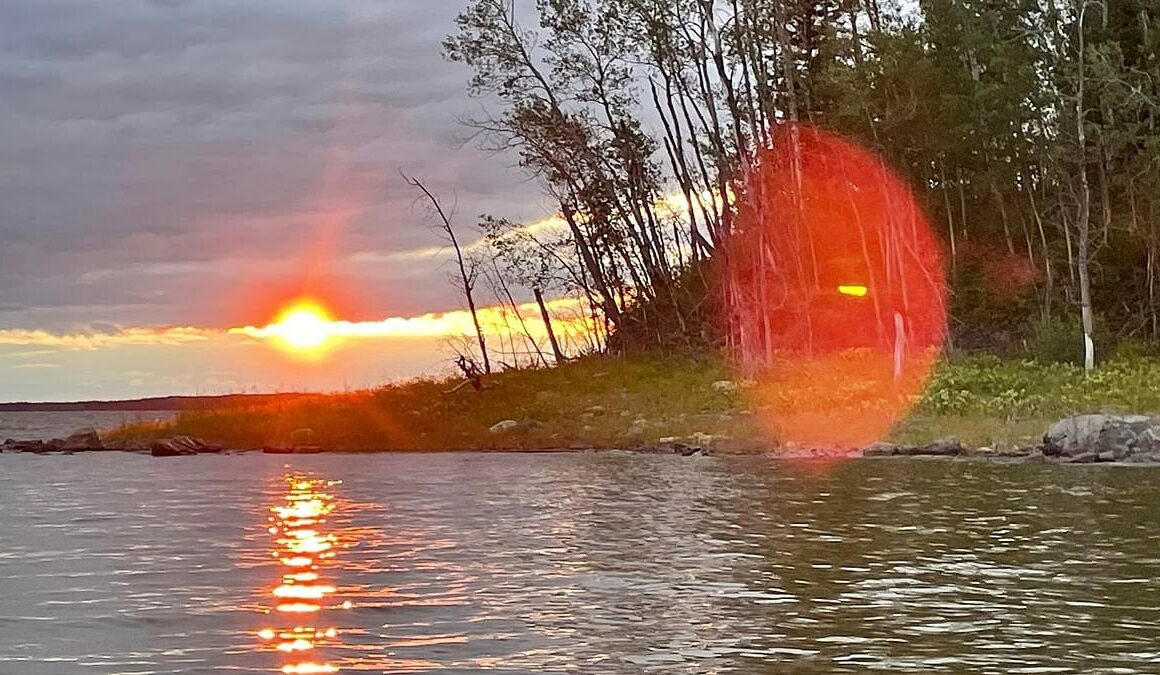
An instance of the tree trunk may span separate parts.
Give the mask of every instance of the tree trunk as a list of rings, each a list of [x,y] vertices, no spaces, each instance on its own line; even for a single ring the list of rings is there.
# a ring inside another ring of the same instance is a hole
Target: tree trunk
[[[1078,23],[1078,73],[1076,103],[1080,191],[1077,218],[1078,242],[1077,261],[1080,292],[1081,326],[1083,331],[1084,361],[1085,372],[1094,369],[1093,316],[1091,297],[1090,268],[1090,224],[1091,190],[1087,174],[1086,139],[1084,124],[1086,119],[1084,103],[1084,19],[1087,7],[1087,0],[1083,0]]]
[[[553,351],[556,364],[562,364],[566,359],[558,342],[552,326],[551,318],[545,304],[541,290],[536,287],[533,291],[535,299],[539,307],[548,338]]]
[[[479,321],[473,292],[474,276],[467,270],[467,266],[448,214],[444,210],[437,197],[418,179],[409,178],[404,174],[404,180],[412,187],[421,191],[441,219],[443,230],[453,247],[456,258],[461,284],[471,315],[484,366],[484,374],[491,374],[491,366],[484,334]]]

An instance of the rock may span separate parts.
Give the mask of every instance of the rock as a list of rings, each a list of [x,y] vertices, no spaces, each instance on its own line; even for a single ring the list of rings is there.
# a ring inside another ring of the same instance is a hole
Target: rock
[[[711,385],[714,390],[723,393],[731,393],[736,392],[739,388],[738,384],[729,380],[721,380],[715,382]]]
[[[626,430],[626,435],[630,437],[638,437],[643,435],[647,432],[649,425],[648,419],[639,418],[634,420]]]
[[[899,454],[910,456],[955,456],[964,454],[966,450],[958,440],[954,438],[946,438],[937,440],[930,444],[919,447],[908,447],[899,449]]]
[[[1062,461],[1078,462],[1081,456],[1086,461],[1088,455],[1111,457],[1110,461],[1125,461],[1137,456],[1144,457],[1160,452],[1160,421],[1145,416],[1129,415],[1084,414],[1071,417],[1061,420],[1052,425],[1044,436],[1042,450],[1045,455],[1058,458]]]
[[[44,442],[39,440],[29,441],[14,441],[8,440],[5,445],[5,452],[33,453],[41,453],[49,451]]]
[[[178,436],[171,438],[154,441],[150,446],[150,451],[153,456],[159,457],[187,456],[192,455],[214,453],[221,453],[223,449],[220,445],[211,444],[201,439],[187,436]]]
[[[668,437],[660,441],[655,445],[651,445],[641,446],[637,451],[649,453],[669,453],[687,457],[702,453],[702,448],[692,446],[674,437]]]
[[[985,446],[969,450],[967,454],[979,457],[995,457],[1000,456],[1000,452],[992,447]]]
[[[716,439],[717,438],[713,435],[701,432],[697,432],[693,434],[692,438],[695,445],[701,448],[707,448],[711,447]]]
[[[175,443],[173,439],[165,439],[155,441],[151,444],[150,449],[151,455],[156,457],[192,456],[198,453],[194,450],[186,447],[179,443]]]
[[[126,439],[124,440],[112,440],[104,442],[104,446],[105,450],[115,451],[138,452],[150,452],[151,444],[149,441],[141,439]]]
[[[60,449],[67,452],[95,451],[104,450],[105,447],[101,440],[97,431],[92,428],[84,428],[76,431],[63,440]]]
[[[519,426],[519,422],[509,419],[498,422],[489,428],[489,433],[496,434],[503,433],[514,429]]]
[[[894,456],[899,454],[899,447],[889,443],[879,442],[869,446],[862,451],[863,457],[881,457]]]

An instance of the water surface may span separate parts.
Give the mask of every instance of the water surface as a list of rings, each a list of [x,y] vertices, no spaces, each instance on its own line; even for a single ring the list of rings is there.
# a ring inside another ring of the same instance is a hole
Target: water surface
[[[63,438],[82,428],[94,428],[100,430],[106,430],[128,423],[168,419],[177,413],[169,411],[0,411],[0,442],[9,438],[17,440],[48,440],[54,438]]]
[[[0,455],[0,674],[289,672],[492,673],[835,673],[847,672],[1160,673],[1160,469],[1133,467],[1004,466],[946,461],[852,461],[841,464],[794,464],[758,458],[684,458],[617,453],[544,455],[502,454],[274,456],[253,455],[162,459],[114,453],[71,456]]]

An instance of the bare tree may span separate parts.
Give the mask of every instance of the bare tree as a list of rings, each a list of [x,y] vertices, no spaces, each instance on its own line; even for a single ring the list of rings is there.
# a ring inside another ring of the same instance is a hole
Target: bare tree
[[[479,322],[477,309],[474,298],[474,287],[479,274],[474,262],[466,260],[451,221],[453,213],[445,210],[437,196],[433,193],[418,179],[410,177],[403,173],[403,178],[409,186],[420,191],[441,220],[440,227],[455,252],[458,274],[457,284],[461,287],[471,315],[484,367],[484,373],[488,375],[492,372],[484,333]]]

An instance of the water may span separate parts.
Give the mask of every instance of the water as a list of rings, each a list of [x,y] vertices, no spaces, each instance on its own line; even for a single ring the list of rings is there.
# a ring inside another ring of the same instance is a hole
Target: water
[[[111,429],[127,422],[168,419],[176,413],[164,411],[65,411],[61,412],[31,411],[13,412],[4,410],[0,415],[0,442],[9,438],[20,440],[46,440],[54,438],[63,438],[81,428]]]
[[[943,461],[854,460],[843,464],[794,464],[758,458],[683,458],[620,453],[541,455],[491,454],[275,456],[252,455],[164,459],[114,453],[72,456],[0,455],[0,674],[294,672],[487,673],[1160,673],[1160,469],[1132,467],[1007,466]]]

